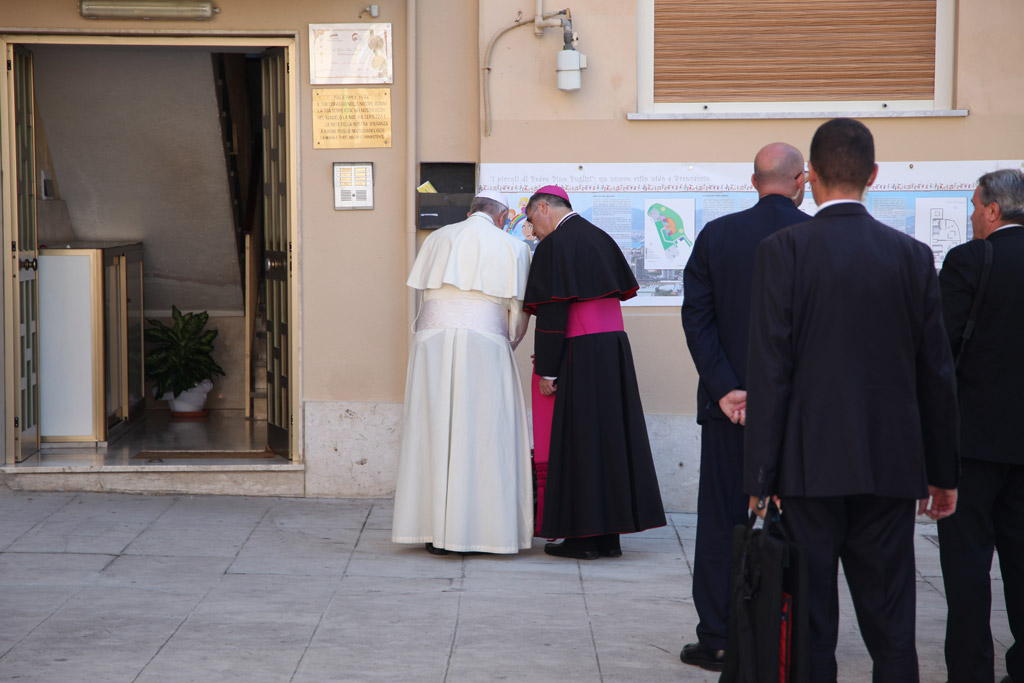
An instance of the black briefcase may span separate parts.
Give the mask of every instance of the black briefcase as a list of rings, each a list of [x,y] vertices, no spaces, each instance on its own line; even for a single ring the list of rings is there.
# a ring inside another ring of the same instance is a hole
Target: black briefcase
[[[734,527],[731,578],[731,608],[729,632],[725,664],[719,683],[809,683],[807,637],[808,629],[806,556],[788,538],[781,524],[781,515],[774,503],[770,503],[763,528],[753,528],[757,517],[752,512],[748,523]]]

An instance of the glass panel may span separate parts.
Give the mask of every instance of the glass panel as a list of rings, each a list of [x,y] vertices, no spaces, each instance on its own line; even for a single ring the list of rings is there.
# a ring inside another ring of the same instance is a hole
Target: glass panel
[[[120,257],[115,256],[112,262],[104,264],[104,290],[105,350],[106,365],[105,370],[105,413],[108,427],[120,421],[123,406],[121,392],[122,381],[121,372],[121,341],[122,337],[120,305],[121,295],[120,288]]]
[[[143,301],[142,282],[143,277],[141,256],[138,252],[127,255],[127,343],[128,402],[126,408],[130,410],[144,399],[143,352],[143,332],[144,326],[142,305]]]

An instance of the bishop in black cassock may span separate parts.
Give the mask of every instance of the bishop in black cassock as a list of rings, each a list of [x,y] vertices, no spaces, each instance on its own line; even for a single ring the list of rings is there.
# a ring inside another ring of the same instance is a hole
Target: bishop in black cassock
[[[535,350],[535,373],[541,377],[541,393],[555,394],[548,472],[540,535],[567,540],[562,544],[549,543],[545,549],[549,554],[584,559],[621,555],[618,535],[661,526],[666,524],[628,337],[622,327],[618,302],[634,297],[639,286],[617,243],[606,233],[574,212],[563,189],[548,185],[534,194],[525,210],[536,235],[542,239],[534,254],[523,309],[536,315]],[[597,323],[594,333],[577,329],[591,324],[574,305],[611,299],[598,305],[604,312],[611,310],[614,330]],[[565,334],[575,324],[577,331]]]

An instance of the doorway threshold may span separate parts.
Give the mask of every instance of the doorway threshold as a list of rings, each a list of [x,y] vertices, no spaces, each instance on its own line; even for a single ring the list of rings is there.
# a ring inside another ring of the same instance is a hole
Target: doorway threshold
[[[305,465],[266,451],[266,422],[246,419],[242,410],[212,410],[208,418],[201,420],[174,420],[168,411],[147,411],[119,437],[104,447],[77,444],[71,447],[49,444],[24,462],[0,467],[2,483],[15,490],[45,490],[303,496]]]

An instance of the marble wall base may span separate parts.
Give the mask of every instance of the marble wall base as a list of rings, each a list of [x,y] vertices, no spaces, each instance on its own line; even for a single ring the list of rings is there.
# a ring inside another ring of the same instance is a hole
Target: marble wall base
[[[306,495],[316,497],[377,497],[390,496],[394,493],[401,442],[401,427],[403,415],[403,404],[378,402],[343,402],[309,401],[304,404],[304,419],[306,482]]]
[[[393,495],[401,443],[402,403],[312,401],[304,403],[305,437],[306,495],[322,497],[380,497]],[[648,414],[646,419],[665,510],[676,512],[696,512],[697,486],[699,471],[700,431],[693,415],[664,415]]]

